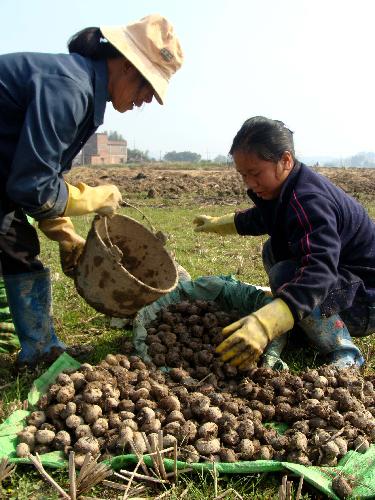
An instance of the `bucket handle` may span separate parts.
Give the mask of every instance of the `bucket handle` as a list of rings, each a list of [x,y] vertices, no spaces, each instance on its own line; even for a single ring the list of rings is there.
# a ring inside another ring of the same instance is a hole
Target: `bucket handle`
[[[104,216],[104,226],[106,238],[109,244],[108,243],[109,250],[112,255],[118,263],[121,262],[121,261],[123,257],[123,253],[118,246],[113,244],[109,235],[108,226],[108,216]]]
[[[129,207],[139,212],[149,225],[151,230],[155,237],[159,239],[162,243],[164,246],[167,242],[167,238],[166,234],[161,231],[156,231],[155,227],[152,224],[149,218],[137,207],[131,204],[127,201],[123,201],[121,205]]]

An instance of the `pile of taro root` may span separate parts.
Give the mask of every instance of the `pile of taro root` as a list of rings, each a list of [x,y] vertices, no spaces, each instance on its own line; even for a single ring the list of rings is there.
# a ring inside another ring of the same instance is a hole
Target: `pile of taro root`
[[[147,449],[143,436],[163,432],[164,447],[171,447],[177,440],[179,459],[189,462],[208,461],[234,462],[244,460],[269,459],[294,462],[305,465],[318,464],[332,466],[351,448],[363,453],[375,439],[375,376],[364,377],[356,370],[337,370],[329,366],[306,370],[298,375],[287,372],[277,372],[267,368],[254,368],[245,373],[219,361],[213,347],[222,340],[221,328],[236,319],[236,314],[223,313],[214,302],[196,301],[176,303],[161,311],[158,317],[148,328],[148,352],[154,362],[145,362],[136,356],[121,354],[109,355],[97,366],[83,364],[76,372],[60,374],[39,402],[39,409],[30,415],[25,429],[18,434],[17,455],[24,456],[29,452],[43,453],[54,450],[75,451],[77,466],[81,464],[86,453],[99,454],[104,458],[134,451],[145,453]],[[289,428],[284,434],[279,434],[269,422],[286,423]],[[167,374],[158,368],[164,365],[172,367]]]

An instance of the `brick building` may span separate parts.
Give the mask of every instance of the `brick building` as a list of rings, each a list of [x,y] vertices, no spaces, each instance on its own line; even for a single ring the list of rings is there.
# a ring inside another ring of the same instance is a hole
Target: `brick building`
[[[80,165],[90,165],[113,164],[127,163],[127,140],[113,141],[108,139],[107,133],[96,133],[90,137],[90,138],[84,146],[80,154],[81,157],[79,161]]]

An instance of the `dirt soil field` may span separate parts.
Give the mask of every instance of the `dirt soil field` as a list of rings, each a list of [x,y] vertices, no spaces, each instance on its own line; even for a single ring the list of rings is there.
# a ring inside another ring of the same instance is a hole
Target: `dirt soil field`
[[[75,167],[66,177],[71,183],[84,182],[92,186],[111,183],[116,184],[124,195],[131,198],[161,198],[175,200],[175,204],[186,203],[187,198],[197,203],[220,204],[237,204],[242,202],[247,198],[241,179],[232,167],[218,167],[207,170],[187,170],[168,168],[164,168],[160,165],[146,164],[136,168],[122,167]],[[375,169],[357,168],[316,168],[317,171],[327,177],[349,194],[355,197],[359,195],[372,196],[375,192]]]

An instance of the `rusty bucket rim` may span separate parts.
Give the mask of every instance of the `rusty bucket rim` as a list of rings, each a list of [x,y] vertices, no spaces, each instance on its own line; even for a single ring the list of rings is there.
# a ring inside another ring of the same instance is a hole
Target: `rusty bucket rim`
[[[97,227],[97,223],[101,222],[105,218],[110,220],[116,218],[125,219],[129,220],[137,225],[142,229],[149,233],[153,238],[159,242],[164,251],[168,256],[172,265],[175,270],[175,279],[173,284],[168,288],[156,288],[149,285],[140,280],[126,269],[127,268],[120,263],[122,262],[117,262],[117,263],[125,273],[125,274],[129,276],[145,289],[151,291],[166,294],[174,290],[177,285],[178,281],[178,273],[176,265],[173,258],[165,247],[159,239],[155,235],[152,231],[135,219],[126,215],[120,214],[116,214],[110,217],[97,215],[93,221],[93,228],[96,236],[106,249],[111,250],[105,243],[102,238],[98,232]],[[110,242],[110,240],[108,234],[108,238]]]

